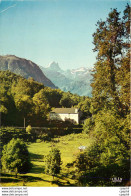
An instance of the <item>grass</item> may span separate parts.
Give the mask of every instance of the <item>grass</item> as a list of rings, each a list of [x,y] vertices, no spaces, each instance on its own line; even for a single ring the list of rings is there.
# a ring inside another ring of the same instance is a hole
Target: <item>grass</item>
[[[77,186],[75,177],[74,179],[76,167],[74,166],[73,166],[69,168],[66,167],[67,163],[71,163],[74,162],[79,151],[78,147],[82,145],[84,146],[88,146],[90,144],[88,143],[87,142],[87,135],[82,133],[78,133],[80,134],[72,134],[55,138],[52,141],[48,142],[44,142],[32,143],[28,145],[28,149],[30,154],[32,166],[30,173],[24,174],[19,174],[17,178],[12,174],[3,174],[1,177],[1,185],[4,186],[28,186],[49,187],[68,186]],[[44,157],[48,154],[52,147],[56,147],[60,150],[61,154],[62,164],[62,168],[61,172],[58,176],[53,179],[53,177],[44,173]]]

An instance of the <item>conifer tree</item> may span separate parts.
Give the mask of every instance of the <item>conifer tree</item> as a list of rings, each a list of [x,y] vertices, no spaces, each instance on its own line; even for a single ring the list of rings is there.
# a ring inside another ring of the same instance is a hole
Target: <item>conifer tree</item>
[[[45,172],[48,174],[52,175],[54,179],[54,176],[60,173],[61,165],[61,155],[59,149],[55,148],[53,148],[49,153],[49,155],[47,155],[46,159],[45,163],[46,162],[45,168]]]
[[[125,66],[122,60],[126,61],[125,57],[123,58],[127,52],[127,45],[126,41],[129,36],[129,21],[128,23],[129,18],[128,13],[129,15],[129,6],[127,5],[126,9],[125,9],[123,18],[121,20],[120,15],[120,13],[115,9],[111,10],[106,21],[102,21],[102,20],[97,22],[97,27],[96,31],[93,35],[94,40],[93,42],[95,46],[94,51],[97,52],[97,61],[94,68],[93,81],[91,85],[93,88],[94,108],[95,106],[98,110],[103,107],[108,107],[113,104],[116,109],[117,109],[119,113],[123,115],[123,104],[120,97],[120,90],[122,85],[120,81],[119,83],[117,77],[118,72],[120,69],[120,67]],[[123,79],[126,80],[125,76]],[[129,67],[128,62],[127,65]],[[98,105],[97,103],[99,103],[99,107]]]

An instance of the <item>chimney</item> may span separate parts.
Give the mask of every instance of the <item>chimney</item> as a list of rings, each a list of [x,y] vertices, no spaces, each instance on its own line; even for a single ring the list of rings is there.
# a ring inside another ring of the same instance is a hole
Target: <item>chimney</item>
[[[75,108],[75,113],[78,113],[78,108]]]

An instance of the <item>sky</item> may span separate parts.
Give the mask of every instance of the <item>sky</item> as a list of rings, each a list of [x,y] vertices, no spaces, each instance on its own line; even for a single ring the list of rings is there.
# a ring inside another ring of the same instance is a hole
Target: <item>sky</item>
[[[126,0],[67,0],[42,0],[38,1],[34,0],[16,0],[18,1],[10,0],[11,1],[0,0],[0,55],[13,55],[30,60],[41,66],[47,67],[52,61],[58,62],[62,69],[73,69],[81,67],[85,67],[92,68],[96,60],[96,53],[94,53],[92,49],[94,48],[92,35],[96,30],[96,24],[99,19],[106,20],[106,18],[111,9],[112,8],[116,8],[122,13],[126,5],[130,1]]]

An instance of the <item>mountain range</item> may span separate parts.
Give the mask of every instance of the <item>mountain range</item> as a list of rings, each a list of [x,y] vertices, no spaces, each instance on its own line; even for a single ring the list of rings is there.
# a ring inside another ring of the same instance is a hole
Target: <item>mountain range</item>
[[[44,85],[55,89],[55,88],[59,88],[64,91],[66,92],[70,91],[71,93],[76,94],[83,96],[91,96],[91,88],[90,84],[92,79],[91,72],[92,71],[87,68],[83,67],[75,69],[62,70],[59,65],[58,63],[54,62],[51,63],[46,67],[39,66],[31,61],[26,59],[17,57],[14,55],[7,55],[3,56],[0,56],[0,70],[8,70],[14,73],[22,76],[27,79],[31,77],[35,79],[34,80],[44,84]]]
[[[47,66],[49,67],[44,67],[40,66],[41,69],[46,76],[57,86],[62,90],[66,92],[70,91],[72,93],[77,94],[83,96],[91,96],[91,89],[92,91],[90,84],[92,79],[91,70],[90,70],[87,68],[83,67],[75,69],[67,70],[66,71],[61,69],[58,63],[54,62],[51,63]]]
[[[31,77],[36,81],[37,81],[44,84],[46,86],[53,88],[57,88],[52,82],[51,80],[47,78],[37,64],[36,64],[29,60],[23,59],[25,58],[20,58],[13,55],[7,55],[5,56],[0,56],[0,70],[4,71],[8,70],[14,73],[22,76],[27,79]]]

